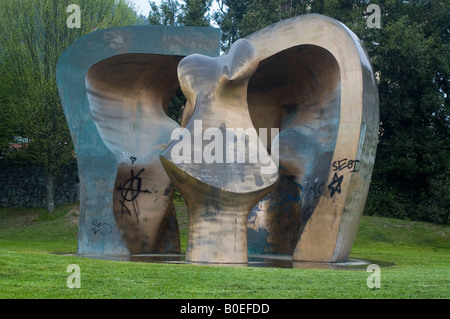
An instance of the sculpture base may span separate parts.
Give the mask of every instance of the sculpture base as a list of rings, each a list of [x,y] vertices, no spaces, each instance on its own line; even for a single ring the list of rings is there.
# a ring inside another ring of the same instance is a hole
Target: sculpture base
[[[293,261],[291,255],[249,255],[247,263],[207,263],[189,262],[185,260],[185,255],[181,254],[146,254],[124,255],[80,255],[69,253],[57,253],[68,256],[74,256],[97,259],[121,261],[140,262],[155,263],[178,264],[194,265],[213,266],[236,267],[254,267],[277,268],[291,268],[345,270],[366,270],[369,264],[376,264],[381,267],[391,267],[395,265],[394,263],[382,261],[372,261],[350,258],[345,262],[328,263],[322,262],[298,261]]]

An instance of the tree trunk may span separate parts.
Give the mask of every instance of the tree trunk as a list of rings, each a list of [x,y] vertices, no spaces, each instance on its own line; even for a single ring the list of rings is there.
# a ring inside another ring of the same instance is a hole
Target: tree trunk
[[[53,213],[55,205],[54,200],[54,192],[55,194],[54,187],[54,183],[55,177],[53,173],[50,169],[46,168],[46,178],[47,198],[47,211],[49,214]]]

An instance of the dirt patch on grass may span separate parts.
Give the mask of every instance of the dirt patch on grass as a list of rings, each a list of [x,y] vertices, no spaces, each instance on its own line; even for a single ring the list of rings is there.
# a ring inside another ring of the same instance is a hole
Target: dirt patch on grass
[[[66,214],[66,218],[68,219],[71,224],[78,225],[79,223],[79,213],[80,215],[79,209],[79,205],[77,205],[69,209],[68,213]]]
[[[18,229],[28,227],[34,224],[39,217],[40,213],[38,212],[18,212],[16,213],[12,213],[4,214],[0,216],[0,229]]]
[[[31,213],[29,214],[25,214],[21,216],[16,216],[18,217],[14,218],[14,223],[16,228],[24,228],[33,225],[38,218],[39,217],[39,213]]]

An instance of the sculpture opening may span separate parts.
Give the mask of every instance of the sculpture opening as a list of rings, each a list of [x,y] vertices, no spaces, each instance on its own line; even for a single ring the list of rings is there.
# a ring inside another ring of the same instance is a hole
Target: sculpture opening
[[[113,208],[115,220],[130,253],[180,253],[179,231],[173,199],[174,188],[159,160],[159,154],[169,144],[171,132],[179,126],[176,122],[169,118],[166,113],[171,98],[179,86],[176,69],[181,57],[167,55],[145,54],[122,54],[100,61],[89,69],[86,76],[86,86],[92,116],[104,143],[114,155],[117,161],[117,173],[113,191]]]
[[[258,31],[246,37],[259,53],[260,66],[249,82],[249,109],[255,126],[280,127],[279,146],[280,181],[276,190],[256,205],[249,217],[249,246],[255,254],[291,254],[294,261],[337,262],[347,261],[353,243],[367,196],[376,151],[379,122],[378,93],[370,61],[357,36],[343,24],[324,15],[310,14],[281,21]]]
[[[261,61],[258,69],[249,81],[248,95],[250,116],[256,128],[279,128],[279,135],[270,137],[279,141],[279,169],[280,179],[276,189],[268,195],[253,208],[248,221],[249,253],[265,254],[270,253],[292,255],[301,233],[325,188],[325,185],[330,168],[339,126],[340,100],[340,71],[336,60],[330,52],[318,46],[312,45],[299,45],[274,54]]]

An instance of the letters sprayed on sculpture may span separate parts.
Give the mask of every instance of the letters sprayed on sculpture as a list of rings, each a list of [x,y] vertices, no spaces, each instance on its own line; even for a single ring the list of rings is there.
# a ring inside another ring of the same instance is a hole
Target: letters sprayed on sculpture
[[[101,216],[94,217],[97,222],[109,220],[114,237],[103,236],[101,244],[92,234],[86,237],[92,213],[80,211],[79,254],[124,254],[124,246],[114,244],[121,238],[129,255],[143,252],[176,253],[180,251],[178,223],[172,199],[174,188],[178,189],[188,207],[189,225],[186,261],[196,263],[246,264],[250,255],[289,255],[295,261],[342,262],[348,258],[367,196],[376,150],[379,121],[378,94],[370,62],[359,40],[347,27],[335,20],[321,15],[311,14],[279,22],[236,42],[222,55],[212,53],[219,45],[217,34],[206,28],[156,29],[152,27],[122,30],[121,36],[136,37],[136,32],[157,34],[162,39],[137,50],[113,40],[114,28],[104,34],[102,39],[115,49],[81,66],[71,62],[71,68],[78,68],[85,85],[73,94],[67,89],[67,56],[60,61],[58,81],[62,100],[76,148],[82,187],[90,189],[80,199],[80,207],[93,207],[92,203],[103,206]],[[179,87],[187,98],[180,126],[166,115],[168,102]],[[95,171],[101,160],[93,161],[88,170],[89,153],[84,151],[101,142],[104,147],[100,158],[108,158],[108,179],[100,178]],[[170,50],[178,46],[186,29],[191,36],[188,50]],[[73,102],[82,99],[88,114],[77,112]],[[104,184],[97,191],[82,182],[89,180]],[[88,126],[92,138],[80,138]],[[100,196],[100,189],[106,190],[111,196]],[[90,41],[80,41],[79,45],[89,45]],[[73,121],[73,114],[84,120]],[[89,249],[91,238],[96,248]]]

